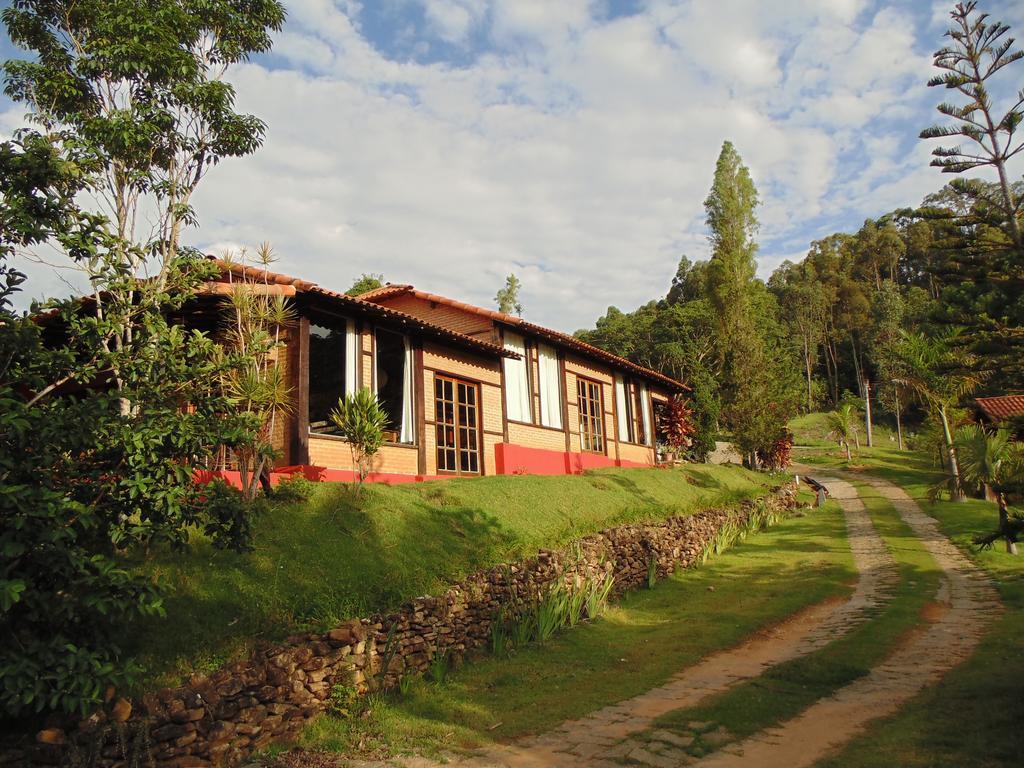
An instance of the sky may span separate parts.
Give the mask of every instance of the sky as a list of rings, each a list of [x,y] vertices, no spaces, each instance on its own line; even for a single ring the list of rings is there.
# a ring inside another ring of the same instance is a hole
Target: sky
[[[520,276],[525,318],[562,330],[588,327],[612,305],[627,311],[666,293],[681,254],[695,261],[710,257],[703,208],[723,140],[733,141],[760,191],[758,274],[765,278],[785,259],[800,260],[814,238],[849,230],[896,207],[913,205],[951,179],[928,165],[933,144],[917,138],[946,94],[928,87],[932,52],[943,44],[951,2],[841,0],[285,0],[289,17],[271,51],[231,70],[239,108],[267,122],[265,144],[255,155],[225,161],[205,178],[194,200],[200,223],[185,239],[212,254],[269,241],[279,257],[276,269],[343,291],[363,272],[490,307],[509,272]],[[67,293],[68,274],[37,264],[22,265],[29,274],[28,296]],[[981,5],[1020,34],[1024,29],[1024,2],[992,0]],[[0,100],[0,134],[22,126],[24,107]],[[1005,69],[1008,90],[1024,86],[1024,64]],[[4,36],[0,56],[18,55]]]

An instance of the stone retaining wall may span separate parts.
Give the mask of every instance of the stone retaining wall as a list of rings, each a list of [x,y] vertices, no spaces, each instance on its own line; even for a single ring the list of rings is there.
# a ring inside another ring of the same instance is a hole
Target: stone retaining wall
[[[349,621],[326,633],[290,637],[285,644],[256,652],[248,660],[234,663],[207,677],[196,677],[183,687],[162,690],[134,705],[122,700],[83,723],[73,735],[54,729],[40,733],[41,742],[28,749],[0,753],[0,766],[66,765],[103,766],[157,765],[161,768],[192,768],[236,764],[257,749],[293,738],[308,720],[325,710],[335,685],[351,686],[362,693],[377,685],[393,686],[402,675],[423,673],[438,650],[448,653],[457,664],[467,652],[489,645],[492,622],[500,611],[526,596],[539,595],[557,581],[600,581],[612,573],[617,594],[646,584],[653,557],[659,579],[679,567],[693,566],[726,523],[744,524],[758,507],[780,512],[796,506],[794,486],[786,486],[757,501],[747,501],[730,510],[715,509],[653,523],[624,525],[582,538],[562,551],[540,551],[535,558],[477,573],[438,596],[418,598],[394,613]],[[383,659],[388,659],[389,669],[382,674]]]

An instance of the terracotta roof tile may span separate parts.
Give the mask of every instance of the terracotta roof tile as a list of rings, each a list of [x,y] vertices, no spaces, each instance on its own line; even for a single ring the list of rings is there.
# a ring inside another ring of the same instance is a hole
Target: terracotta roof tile
[[[379,301],[403,294],[410,293],[423,300],[445,305],[488,318],[496,322],[519,328],[540,336],[555,344],[572,349],[662,384],[677,392],[691,389],[687,385],[651,369],[640,365],[583,341],[573,336],[525,321],[520,317],[477,306],[443,296],[416,289],[410,285],[392,285],[361,296],[371,301]]]
[[[412,285],[402,285],[388,284],[378,288],[359,294],[358,298],[367,301],[404,293],[412,289]]]
[[[388,307],[345,294],[324,288],[312,282],[255,267],[222,260],[211,257],[224,271],[233,274],[267,281],[276,285],[293,286],[298,293],[319,295],[370,315],[387,319],[480,352],[503,357],[519,358],[520,356],[497,345],[462,334],[445,327]]]
[[[993,421],[1002,421],[1013,418],[1024,416],[1024,394],[1013,394],[1002,396],[976,398],[976,402],[981,410]]]

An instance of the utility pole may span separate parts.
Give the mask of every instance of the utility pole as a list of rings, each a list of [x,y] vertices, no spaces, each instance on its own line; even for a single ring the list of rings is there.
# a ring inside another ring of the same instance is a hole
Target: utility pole
[[[865,376],[864,382],[865,410],[867,446],[868,448],[873,447],[872,423],[871,406],[871,385]]]

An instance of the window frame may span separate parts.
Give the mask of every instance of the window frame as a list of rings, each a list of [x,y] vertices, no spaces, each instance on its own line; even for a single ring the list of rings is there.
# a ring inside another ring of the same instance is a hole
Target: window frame
[[[354,391],[359,389],[360,332],[357,325],[351,317],[333,316],[329,319],[309,318],[309,358],[306,364],[310,374],[313,370],[312,349],[313,328],[318,328],[333,332],[340,332],[342,339],[341,360],[342,364],[341,375],[341,398],[349,395],[349,384],[351,380],[354,384]],[[306,385],[306,431],[308,435],[319,438],[344,439],[341,435],[328,431],[321,431],[313,426],[313,420],[310,408],[312,401],[311,384]],[[330,429],[330,419],[328,414],[327,425],[324,429]],[[351,371],[347,370],[353,363],[356,367]],[[351,342],[353,350],[348,349]]]
[[[583,376],[577,374],[577,401],[580,447],[581,452],[602,455],[607,455],[607,442],[604,419],[605,414],[603,385],[600,381]],[[597,395],[596,400],[591,396],[590,388],[595,388]],[[583,407],[585,401],[592,405],[588,410]],[[594,402],[597,407],[596,415],[592,412]],[[586,447],[595,445],[595,436],[598,447]],[[596,432],[591,428],[596,425]]]
[[[405,372],[412,384],[411,391],[407,391],[406,383],[404,377],[401,385],[403,398],[402,417],[396,429],[385,429],[385,435],[396,434],[397,438],[393,440],[385,437],[384,445],[391,446],[413,448],[418,446],[420,438],[416,425],[415,406],[416,394],[416,368],[415,355],[410,355],[411,339],[408,334],[383,326],[373,326],[370,330],[372,340],[371,369],[372,392],[377,396],[378,401],[383,405],[380,397],[378,368],[379,364],[379,351],[380,347],[378,334],[382,333],[389,334],[402,339],[403,351],[403,365],[408,368]],[[405,396],[411,397],[408,407],[412,409],[412,420],[410,426],[412,434],[411,441],[402,441],[402,424],[405,418],[406,407],[404,401]]]
[[[565,380],[564,371],[556,348],[552,346],[543,344],[536,344],[537,364],[537,377],[538,411],[536,425],[541,428],[560,432],[564,432],[566,428],[564,414],[564,401]],[[543,349],[547,349],[551,353],[548,357],[552,360],[556,371],[557,392],[555,394],[556,413],[560,422],[558,426],[544,424],[546,410],[544,377],[541,370],[541,354]]]
[[[539,425],[534,400],[534,381],[531,351],[534,347],[532,340],[525,335],[512,331],[503,330],[502,335],[502,344],[505,349],[521,354],[521,359],[517,360],[506,358],[502,359],[502,367],[504,408],[507,422],[515,424],[534,426]],[[509,399],[509,393],[510,367],[520,363],[524,364],[526,377],[525,385],[528,413],[526,419],[514,418],[509,415],[511,411]],[[507,337],[509,333],[522,339],[522,353],[517,349],[510,349]]]
[[[434,371],[433,379],[434,418],[432,424],[434,429],[435,471],[438,475],[457,476],[483,476],[483,465],[482,388],[479,382],[449,374]],[[466,407],[473,407],[475,414],[474,424],[464,426],[459,423],[458,412],[460,405],[458,398],[458,388],[460,384],[474,391],[475,404]],[[452,403],[456,421],[451,425],[443,420],[438,410],[439,398],[437,392],[438,386],[446,382],[452,383],[453,397]],[[460,461],[462,449],[462,428],[472,429],[476,438],[473,452],[476,456],[477,470],[462,470]],[[456,465],[454,470],[442,469],[439,454],[441,450],[454,450]],[[452,425],[454,432],[454,446],[441,445],[437,434],[438,430]]]

